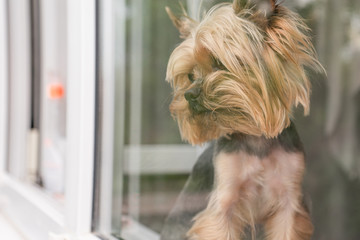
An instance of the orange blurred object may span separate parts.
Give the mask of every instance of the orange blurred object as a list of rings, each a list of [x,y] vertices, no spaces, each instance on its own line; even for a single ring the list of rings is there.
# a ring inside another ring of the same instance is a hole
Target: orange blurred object
[[[64,97],[65,91],[64,87],[62,83],[50,83],[48,87],[48,94],[50,99],[60,99]]]

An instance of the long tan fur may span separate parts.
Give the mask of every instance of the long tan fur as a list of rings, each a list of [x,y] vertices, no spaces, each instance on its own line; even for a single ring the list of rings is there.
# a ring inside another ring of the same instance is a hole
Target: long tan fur
[[[306,115],[309,111],[310,84],[305,71],[305,66],[321,71],[321,66],[317,60],[313,46],[308,35],[309,31],[300,16],[284,7],[273,4],[274,12],[265,20],[264,14],[253,8],[244,8],[233,10],[234,4],[221,4],[212,8],[199,23],[186,17],[183,25],[177,22],[176,26],[192,26],[192,29],[184,30],[180,27],[182,32],[187,32],[187,39],[175,49],[170,57],[167,72],[167,79],[172,85],[174,89],[174,97],[170,108],[173,116],[177,119],[183,138],[194,144],[202,143],[234,131],[259,136],[275,137],[289,124],[293,106],[302,105]],[[199,102],[210,111],[196,116],[189,111],[187,102],[183,95],[186,91],[195,86],[200,86],[202,90]],[[215,66],[218,62],[225,67],[222,71],[216,71],[208,66]],[[194,74],[196,81],[192,84],[187,77],[189,73]]]
[[[199,144],[215,139],[230,139],[229,147],[247,144],[255,149],[250,151],[240,147],[231,151],[219,151],[214,155],[215,181],[207,207],[194,218],[194,223],[187,235],[189,240],[241,240],[246,227],[250,226],[254,237],[255,224],[264,223],[267,240],[310,240],[313,228],[309,215],[302,202],[301,184],[305,167],[303,150],[299,139],[289,139],[297,146],[292,149],[286,144],[293,107],[301,104],[305,114],[309,114],[311,85],[306,73],[306,68],[324,71],[318,60],[309,36],[309,29],[299,15],[280,5],[274,0],[270,0],[269,7],[270,11],[265,13],[245,0],[235,0],[231,3],[224,3],[214,6],[198,23],[184,13],[182,17],[177,17],[167,8],[168,14],[184,40],[172,53],[169,59],[166,78],[173,88],[173,100],[170,106],[171,113],[177,120],[182,137],[193,144]],[[234,135],[248,136],[241,140],[231,139]],[[286,140],[279,140],[279,135],[287,135]],[[260,149],[264,146],[269,148],[266,152]]]

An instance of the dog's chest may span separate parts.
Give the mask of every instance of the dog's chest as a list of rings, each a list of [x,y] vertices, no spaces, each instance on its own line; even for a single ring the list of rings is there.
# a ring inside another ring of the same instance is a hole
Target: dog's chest
[[[237,199],[237,195],[245,192],[253,196],[259,196],[252,202],[254,208],[259,210],[261,215],[268,210],[267,204],[275,199],[281,200],[286,198],[281,197],[285,192],[287,184],[295,179],[301,179],[304,169],[304,155],[302,145],[294,127],[295,126],[291,126],[284,130],[283,133],[276,138],[270,139],[240,134],[233,134],[229,136],[218,139],[215,146],[215,154],[214,159],[216,186],[220,195],[228,196],[232,199]]]

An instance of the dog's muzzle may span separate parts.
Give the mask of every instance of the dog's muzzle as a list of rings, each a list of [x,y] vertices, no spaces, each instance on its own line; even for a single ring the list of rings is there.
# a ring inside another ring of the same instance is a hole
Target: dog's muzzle
[[[197,113],[201,113],[209,111],[203,106],[199,103],[199,98],[201,93],[201,89],[198,87],[193,87],[185,92],[184,96],[187,101],[188,101],[189,105],[193,112]]]

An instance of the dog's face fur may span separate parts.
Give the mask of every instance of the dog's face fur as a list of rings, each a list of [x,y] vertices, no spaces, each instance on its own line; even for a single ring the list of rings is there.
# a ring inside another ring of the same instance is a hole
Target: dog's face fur
[[[316,59],[315,52],[308,36],[309,29],[305,25],[299,15],[282,6],[278,5],[272,0],[270,10],[267,14],[242,0],[236,0],[232,3],[226,3],[215,6],[198,22],[190,18],[186,14],[178,19],[168,8],[167,12],[184,40],[173,52],[170,57],[167,70],[167,78],[173,89],[173,100],[170,106],[171,113],[177,119],[182,137],[193,144],[200,144],[227,134],[238,132],[257,136],[274,137],[281,133],[283,129],[289,125],[293,106],[302,105],[306,115],[309,111],[310,83],[305,72],[305,66],[319,70],[321,66]]]

